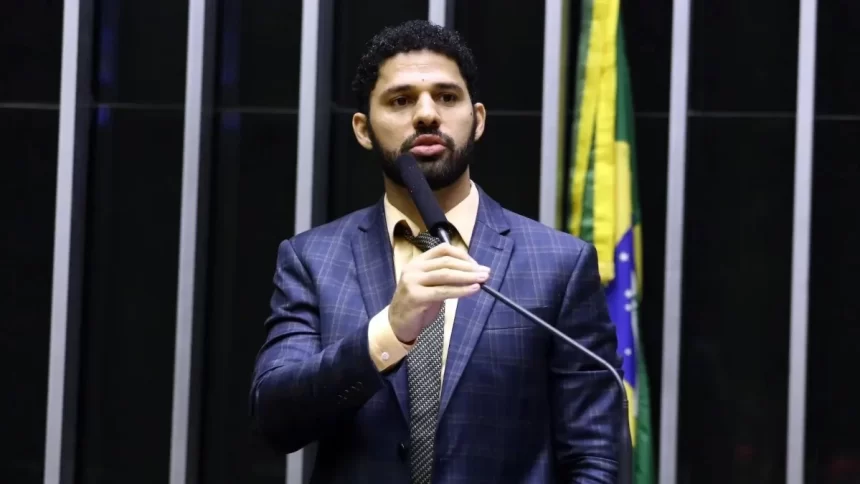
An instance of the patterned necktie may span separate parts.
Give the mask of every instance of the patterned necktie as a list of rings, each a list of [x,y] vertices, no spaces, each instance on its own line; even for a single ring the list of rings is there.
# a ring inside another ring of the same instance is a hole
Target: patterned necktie
[[[421,332],[407,356],[408,385],[410,408],[410,435],[409,458],[412,484],[429,484],[431,480],[432,465],[434,456],[434,445],[440,396],[445,309],[444,303],[435,320]],[[399,225],[398,230],[400,235],[422,251],[426,251],[433,247],[443,242],[425,231],[414,237],[406,225]]]

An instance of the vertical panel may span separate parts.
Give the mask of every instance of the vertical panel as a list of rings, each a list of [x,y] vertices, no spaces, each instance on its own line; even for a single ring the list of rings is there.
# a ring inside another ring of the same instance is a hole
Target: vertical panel
[[[679,389],[681,324],[682,270],[684,244],[685,194],[687,143],[688,80],[690,37],[690,0],[673,0],[669,122],[669,138],[665,254],[663,341],[663,355],[661,385],[660,428],[660,441],[658,473],[661,484],[676,484],[677,480],[677,421]]]
[[[46,461],[46,439],[53,296],[52,284],[55,226],[58,222],[68,223],[71,212],[61,212],[60,219],[55,221],[57,189],[59,106],[64,16],[61,2],[17,2],[3,6],[5,15],[0,16],[0,62],[5,67],[0,79],[0,157],[0,219],[3,229],[0,245],[0,304],[5,309],[0,328],[0,381],[6,382],[6,391],[0,401],[2,420],[0,435],[0,482],[41,482]],[[55,388],[62,383],[63,374],[55,373],[51,382]],[[69,193],[71,180],[62,180],[63,194]],[[59,444],[57,434],[51,434],[53,446]],[[65,242],[70,233],[60,233],[61,242]],[[58,287],[62,287],[64,273],[59,273]],[[76,26],[69,40],[77,41]],[[54,452],[50,458],[56,465],[58,456]],[[50,409],[59,417],[55,406]],[[71,155],[64,162],[71,163]]]
[[[203,316],[199,321],[206,334],[194,344],[202,359],[199,433],[191,438],[199,438],[198,483],[284,484],[285,456],[267,447],[248,420],[248,402],[254,358],[265,336],[263,322],[268,314],[274,258],[280,241],[294,234],[296,199],[296,186],[302,2],[250,2],[239,0],[219,0],[214,11],[210,1],[207,14],[214,13],[214,97],[210,101],[204,90],[204,112],[211,107],[212,119],[204,117],[203,129],[211,129],[211,139],[202,140],[201,165],[209,167],[209,190],[203,192],[209,206],[208,214],[199,213],[208,219],[205,266],[206,278],[197,280],[205,294]],[[207,33],[212,26],[207,19]]]
[[[682,315],[678,443],[679,482],[712,483],[734,482],[779,483],[785,478],[785,457],[791,279],[792,215],[793,193],[794,120],[789,117],[780,119],[691,118],[689,136],[684,255]]]
[[[174,356],[182,169],[185,69],[188,16],[188,3],[166,0],[143,2],[95,1],[94,52],[97,76],[93,83],[95,97],[88,175],[84,309],[81,332],[81,367],[78,424],[76,483],[121,481],[127,483],[166,482],[169,472]]]
[[[691,79],[690,102],[691,109],[701,111],[794,113],[796,103],[798,2],[785,2],[777,0],[750,2],[729,2],[717,0],[693,0],[692,37],[693,54],[690,58],[690,75]]]
[[[786,433],[789,362],[789,322],[792,293],[792,212],[794,184],[795,130],[798,5],[782,4],[777,10],[762,2],[731,3],[708,0],[695,0],[693,7],[690,95],[692,110],[689,120],[685,205],[681,351],[678,412],[678,482],[781,484],[786,478]],[[769,29],[753,29],[766,14],[769,19]],[[739,86],[729,92],[725,86]],[[721,54],[731,48],[733,55]],[[793,73],[788,80],[783,73]]]
[[[46,455],[46,412],[50,411],[56,420],[61,418],[62,402],[59,388],[63,383],[62,360],[55,360],[53,377],[50,381],[55,404],[48,405],[49,367],[52,321],[57,332],[54,343],[58,348],[64,344],[64,335],[58,333],[64,322],[60,320],[64,312],[52,312],[52,256],[54,252],[55,196],[57,192],[58,109],[13,109],[0,107],[0,130],[4,139],[2,150],[4,162],[0,172],[0,215],[5,233],[0,239],[0,253],[4,254],[0,263],[0,304],[8,311],[0,325],[0,379],[8,384],[6,398],[0,399],[0,414],[3,418],[0,446],[4,451],[0,458],[0,482],[41,482]],[[61,437],[58,432],[47,433],[52,446],[50,458],[55,466]],[[62,288],[64,275],[60,273],[56,288]]]
[[[0,20],[0,65],[4,66],[3,74],[0,78],[0,104],[17,106],[39,104],[50,105],[56,109],[60,100],[61,56],[63,41],[63,17],[64,1],[38,2],[22,2],[5,2]]]
[[[170,448],[173,366],[176,308],[176,281],[181,183],[182,111],[167,109],[127,109],[109,110],[105,108],[98,116],[108,119],[95,128],[88,210],[86,293],[82,348],[81,406],[78,451],[80,455],[79,482],[99,482],[121,478],[126,482],[150,482],[167,479]],[[125,160],[120,166],[113,160]]]
[[[386,26],[392,26],[408,20],[427,17],[429,9],[428,0],[351,0],[335,2],[336,6],[333,12],[333,43],[331,47],[331,63],[330,160],[327,189],[322,192],[327,195],[327,220],[331,220],[378,201],[383,192],[382,174],[374,154],[363,149],[357,142],[351,127],[352,116],[357,110],[357,101],[350,88],[360,58],[368,41]]]
[[[857,296],[857,271],[860,266],[860,230],[856,222],[856,195],[860,180],[860,166],[857,155],[860,151],[860,103],[856,91],[860,81],[860,67],[854,61],[860,54],[860,44],[856,40],[860,22],[860,4],[853,2],[822,2],[817,3],[815,103],[813,155],[810,265],[808,303],[808,350],[806,388],[800,388],[807,400],[805,412],[805,447],[802,451],[804,482],[835,484],[860,482],[860,447],[857,440],[860,429],[856,398],[857,350],[860,339],[860,300]],[[804,27],[811,31],[804,15]]]
[[[635,0],[621,0],[621,8],[627,40],[626,44],[631,73],[633,97],[636,113],[665,114],[667,122],[670,103],[671,63],[673,50],[672,45],[673,0],[656,0],[646,3]]]
[[[95,0],[96,18],[97,82],[92,86],[96,100],[102,103],[121,103],[128,106],[167,105],[178,108],[183,107],[185,96],[186,53],[186,36],[188,24],[188,3],[165,0],[139,1],[107,0]]]
[[[860,43],[856,42],[856,33],[860,27],[860,5],[856,2],[818,2],[817,27],[817,53],[816,70],[817,76],[815,106],[816,116],[838,116],[852,119],[860,115],[860,96],[852,94],[860,81],[860,66],[852,62],[845,62],[845,59],[856,59],[860,54]]]
[[[801,457],[806,466],[801,476],[804,482],[835,484],[860,482],[860,449],[856,440],[860,430],[855,387],[857,350],[860,339],[860,301],[857,297],[856,273],[860,265],[860,229],[852,221],[857,190],[860,185],[860,165],[853,154],[860,151],[860,114],[834,120],[822,115],[815,121],[814,166],[812,182],[812,206],[808,314],[808,368],[805,388],[799,388],[808,402],[799,422],[789,421],[793,426],[803,425],[805,440],[796,444],[803,445]],[[823,15],[825,10],[823,1],[820,8]]]

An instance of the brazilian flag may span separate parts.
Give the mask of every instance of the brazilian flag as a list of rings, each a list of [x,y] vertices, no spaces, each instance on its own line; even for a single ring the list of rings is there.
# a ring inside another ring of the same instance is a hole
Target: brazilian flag
[[[655,481],[647,374],[639,337],[637,320],[642,284],[642,261],[641,216],[637,191],[633,109],[628,66],[625,52],[619,0],[583,0],[575,79],[574,112],[570,143],[570,152],[562,178],[567,185],[560,193],[566,193],[562,212],[566,214],[565,226],[566,230],[593,244],[598,252],[599,267],[606,294],[610,315],[616,326],[630,409],[629,421],[633,443],[634,483],[651,484]]]

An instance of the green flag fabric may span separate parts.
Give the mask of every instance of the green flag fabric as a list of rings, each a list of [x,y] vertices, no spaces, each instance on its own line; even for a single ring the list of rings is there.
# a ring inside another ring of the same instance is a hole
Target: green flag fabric
[[[623,359],[624,380],[628,396],[630,433],[633,440],[634,483],[639,484],[653,484],[655,480],[649,387],[644,357],[639,338],[638,318],[642,284],[641,216],[637,186],[633,107],[629,72],[625,50],[619,0],[583,0],[574,96],[574,117],[571,134],[568,170],[562,173],[567,185],[565,205],[565,229],[593,244],[598,252],[599,266],[611,317],[617,328],[619,354]]]

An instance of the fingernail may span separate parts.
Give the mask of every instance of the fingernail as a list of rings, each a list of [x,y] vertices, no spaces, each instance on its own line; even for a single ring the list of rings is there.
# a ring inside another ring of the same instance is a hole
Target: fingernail
[[[489,278],[489,273],[485,272],[484,272],[477,274],[478,281],[479,280],[483,281]]]
[[[478,268],[479,271],[488,272],[490,271],[490,268],[486,266],[479,265]]]

